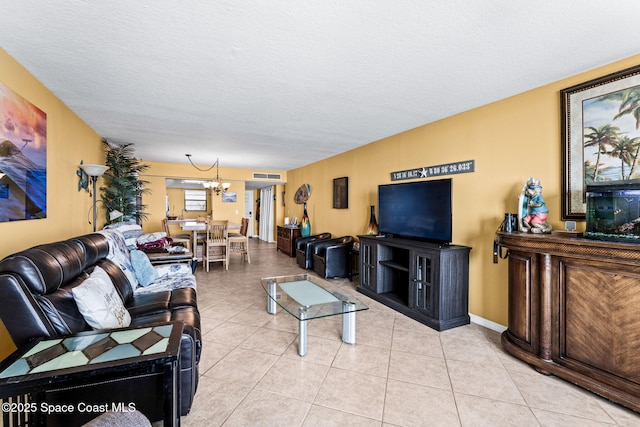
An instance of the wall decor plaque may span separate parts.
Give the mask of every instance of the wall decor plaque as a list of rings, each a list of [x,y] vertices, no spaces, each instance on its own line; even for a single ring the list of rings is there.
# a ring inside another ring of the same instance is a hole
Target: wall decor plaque
[[[462,161],[438,165],[432,166],[426,166],[419,168],[410,169],[391,173],[391,181],[405,180],[409,179],[430,178],[428,177],[465,173],[470,173],[475,171],[475,160],[465,160],[467,161]]]

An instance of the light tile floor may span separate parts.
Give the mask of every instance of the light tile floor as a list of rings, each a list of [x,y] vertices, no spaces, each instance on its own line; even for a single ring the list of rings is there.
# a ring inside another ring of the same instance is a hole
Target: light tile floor
[[[232,256],[228,271],[213,263],[209,274],[199,267],[197,273],[199,306],[202,318],[203,350],[200,366],[200,382],[190,414],[181,419],[184,426],[561,426],[640,425],[639,415],[553,376],[544,376],[506,353],[501,346],[499,333],[474,324],[439,333],[356,292],[355,284],[345,279],[328,280],[329,284],[352,293],[371,308],[357,314],[357,345],[342,343],[340,316],[310,321],[308,327],[308,353],[304,358],[297,355],[297,320],[284,312],[273,316],[266,313],[266,296],[260,284],[261,277],[303,273],[294,260],[276,250],[275,244],[250,239],[251,264],[243,263],[238,256]]]

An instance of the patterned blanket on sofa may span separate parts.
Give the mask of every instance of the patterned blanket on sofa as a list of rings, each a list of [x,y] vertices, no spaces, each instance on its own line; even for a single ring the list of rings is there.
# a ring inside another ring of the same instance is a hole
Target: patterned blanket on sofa
[[[156,277],[152,282],[146,286],[142,286],[136,275],[136,271],[130,257],[130,252],[125,240],[123,233],[117,229],[105,229],[98,232],[107,238],[109,245],[109,252],[108,259],[119,265],[131,284],[134,294],[147,294],[167,290],[172,290],[180,288],[189,287],[196,288],[196,280],[189,266],[185,264],[168,264],[152,267],[155,269]]]

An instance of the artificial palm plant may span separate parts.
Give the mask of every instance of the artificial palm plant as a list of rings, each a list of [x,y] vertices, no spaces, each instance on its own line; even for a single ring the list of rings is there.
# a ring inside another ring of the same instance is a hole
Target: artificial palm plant
[[[106,208],[107,222],[109,222],[109,213],[116,210],[124,214],[119,220],[140,222],[147,217],[146,206],[141,203],[142,195],[151,193],[147,185],[148,181],[140,180],[140,175],[151,166],[147,164],[141,164],[139,160],[133,157],[133,151],[132,144],[112,144],[103,138],[106,155],[106,165],[110,168],[103,174],[103,185],[101,189],[101,199]]]

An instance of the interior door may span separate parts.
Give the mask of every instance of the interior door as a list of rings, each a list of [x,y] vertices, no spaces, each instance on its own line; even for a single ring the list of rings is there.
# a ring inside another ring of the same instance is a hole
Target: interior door
[[[245,217],[249,219],[248,232],[248,237],[253,237],[255,234],[254,230],[255,230],[253,210],[254,208],[253,202],[254,194],[254,190],[245,190]]]

